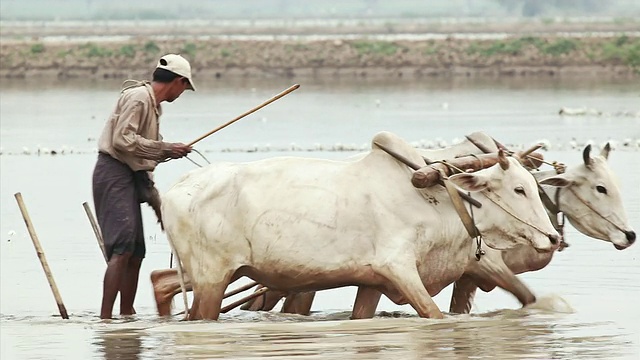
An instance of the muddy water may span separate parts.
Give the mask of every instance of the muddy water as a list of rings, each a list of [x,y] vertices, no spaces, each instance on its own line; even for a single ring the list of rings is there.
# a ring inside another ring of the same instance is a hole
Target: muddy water
[[[640,356],[639,263],[640,247],[636,246],[617,252],[610,244],[590,239],[569,228],[567,235],[572,247],[556,255],[551,264],[541,271],[520,275],[541,299],[530,308],[520,310],[517,301],[501,290],[478,294],[471,316],[449,316],[440,321],[417,318],[410,306],[398,306],[383,298],[376,319],[349,322],[349,310],[356,292],[352,287],[318,293],[312,317],[231,311],[218,322],[183,323],[179,316],[163,320],[155,318],[148,273],[169,266],[169,248],[149,209],[144,208],[147,249],[136,306],[139,316],[105,323],[97,319],[104,263],[81,204],[91,199],[90,176],[96,155],[92,152],[104,118],[114,104],[118,83],[72,82],[45,84],[3,82],[0,95],[1,172],[0,217],[0,342],[2,359],[56,359],[259,358],[343,359],[434,358],[636,359]],[[372,82],[300,80],[301,89],[196,145],[210,161],[247,161],[281,155],[342,158],[355,154],[331,149],[363,148],[377,130],[390,130],[417,144],[448,143],[473,131],[484,130],[503,142],[525,146],[544,138],[552,145],[544,156],[573,164],[580,161],[582,144],[591,140],[596,146],[609,139],[617,145],[609,160],[619,177],[631,226],[640,229],[640,179],[640,151],[632,146],[640,137],[639,101],[640,86],[634,83],[528,82]],[[186,142],[241,113],[289,86],[291,82],[247,80],[231,82],[202,81],[197,93],[190,93],[166,107],[162,127],[166,139]],[[56,307],[13,196],[21,191],[71,319],[63,322],[56,315]],[[159,166],[156,176],[161,190],[167,189],[180,175],[196,166],[182,159]],[[602,111],[602,115],[558,116],[560,107],[587,107]],[[449,287],[434,299],[441,309],[447,309],[451,292]],[[175,314],[181,310],[181,298],[176,298]]]

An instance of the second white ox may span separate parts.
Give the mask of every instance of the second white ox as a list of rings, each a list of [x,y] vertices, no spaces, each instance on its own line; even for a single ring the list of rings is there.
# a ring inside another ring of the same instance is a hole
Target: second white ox
[[[442,318],[442,314],[430,296],[460,277],[464,271],[473,245],[444,188],[417,189],[410,184],[411,170],[381,150],[374,144],[370,153],[362,159],[350,162],[295,158],[277,158],[241,164],[220,163],[190,172],[164,195],[162,210],[165,228],[179,260],[190,277],[194,292],[191,318],[218,319],[224,292],[229,283],[242,276],[247,276],[273,289],[289,291],[317,290],[354,285],[366,286],[378,290],[397,303],[409,303],[421,317]],[[465,191],[475,192],[483,207],[474,210],[477,228],[483,235],[488,246],[502,249],[516,245],[495,239],[513,238],[540,251],[553,251],[560,239],[549,219],[537,194],[536,184],[530,173],[515,160],[503,156],[499,165],[478,172],[453,175],[449,180]],[[390,133],[379,133],[374,141],[394,150],[416,164],[424,162],[419,153],[408,144]]]

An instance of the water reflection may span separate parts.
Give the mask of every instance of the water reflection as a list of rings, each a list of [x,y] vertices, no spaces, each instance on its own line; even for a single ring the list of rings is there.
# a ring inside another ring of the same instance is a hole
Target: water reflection
[[[98,353],[102,353],[105,360],[128,359],[126,360],[140,359],[143,351],[142,344],[142,335],[137,331],[120,331],[98,331],[96,334],[96,338],[93,344],[96,346]]]
[[[576,335],[581,332],[580,325],[566,322],[561,315],[528,313],[523,310],[517,318],[513,312],[488,317],[475,315],[451,316],[441,322],[413,317],[395,318],[378,318],[357,321],[341,320],[326,321],[332,314],[314,316],[309,322],[303,319],[293,322],[287,317],[270,321],[256,319],[255,322],[212,322],[178,323],[154,326],[142,331],[115,331],[99,333],[96,344],[106,359],[121,359],[156,358],[179,355],[184,358],[196,359],[205,358],[209,359],[218,358],[251,359],[264,357],[310,359],[387,359],[391,356],[404,359],[494,358],[509,359],[523,358],[546,359],[576,358],[607,359],[629,355],[629,344],[616,337],[594,334],[594,324],[589,324],[588,336]],[[605,323],[595,327],[605,331],[609,325]],[[143,346],[147,341],[158,346]]]

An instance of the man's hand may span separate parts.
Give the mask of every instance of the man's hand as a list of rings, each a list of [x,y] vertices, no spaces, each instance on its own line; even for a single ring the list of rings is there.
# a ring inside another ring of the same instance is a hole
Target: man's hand
[[[183,157],[190,153],[192,151],[192,147],[188,145],[186,145],[182,143],[172,143],[170,147],[168,156],[174,159],[178,159]]]

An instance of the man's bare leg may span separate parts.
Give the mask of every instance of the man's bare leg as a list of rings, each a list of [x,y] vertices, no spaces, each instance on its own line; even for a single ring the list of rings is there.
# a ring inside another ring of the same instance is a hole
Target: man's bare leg
[[[100,318],[103,319],[111,319],[114,303],[126,275],[128,264],[132,254],[130,253],[126,253],[121,255],[112,255],[108,263],[107,270],[106,268],[103,284],[103,294]]]
[[[120,315],[132,315],[136,313],[133,306],[137,291],[138,282],[140,269],[142,261],[142,258],[136,257],[131,257],[127,265],[126,274],[121,284],[120,295]]]

